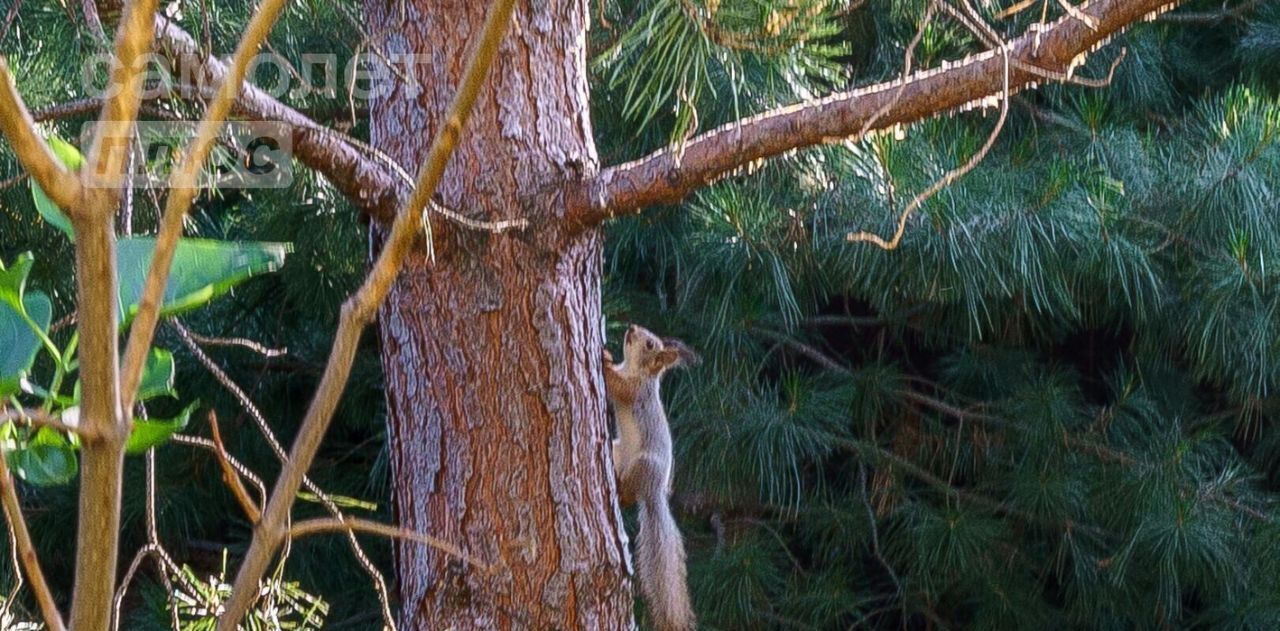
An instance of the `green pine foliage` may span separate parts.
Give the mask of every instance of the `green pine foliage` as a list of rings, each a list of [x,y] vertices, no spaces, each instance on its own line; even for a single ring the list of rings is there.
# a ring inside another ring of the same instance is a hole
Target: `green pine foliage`
[[[1280,626],[1276,555],[1277,443],[1273,420],[1280,354],[1276,285],[1279,86],[1269,72],[1280,12],[1268,8],[1199,24],[1162,21],[1135,28],[1089,61],[1080,76],[1105,76],[1120,47],[1127,53],[1108,89],[1052,85],[1013,97],[1007,126],[980,167],[921,206],[895,252],[845,240],[852,231],[891,235],[900,211],[916,193],[969,159],[991,133],[996,109],[950,114],[893,132],[797,153],[698,192],[683,204],[611,226],[609,252],[611,320],[635,320],[688,340],[708,357],[703,366],[673,377],[667,394],[679,454],[676,501],[690,544],[693,598],[706,628],[974,627],[993,628],[1198,626],[1259,629]],[[926,3],[872,3],[847,14],[832,2],[825,17],[838,33],[793,41],[773,61],[821,57],[837,65],[841,78],[806,72],[784,87],[752,73],[709,73],[700,94],[733,94],[741,114],[757,112],[805,93],[896,77]],[[608,91],[596,111],[604,156],[636,156],[651,148],[645,137],[686,137],[680,103],[661,88],[689,77],[688,61],[644,48],[645,62],[615,66],[608,51],[599,76]],[[929,67],[980,49],[978,40],[953,21],[937,19],[923,33],[915,64]],[[705,57],[752,61],[758,51],[725,50],[704,30]],[[721,106],[693,104],[704,129],[736,117]],[[1014,35],[1040,16],[1036,5],[1019,16],[992,23]],[[671,1],[648,9],[673,13],[698,30],[687,3]],[[630,111],[654,112],[638,137]],[[793,3],[736,3],[782,10]],[[619,41],[648,33],[639,23]]]

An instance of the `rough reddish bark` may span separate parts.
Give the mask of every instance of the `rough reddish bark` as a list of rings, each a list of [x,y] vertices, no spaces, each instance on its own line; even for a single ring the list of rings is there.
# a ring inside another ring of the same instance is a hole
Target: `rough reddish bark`
[[[580,0],[551,0],[518,7],[513,26],[439,190],[442,203],[471,216],[493,219],[527,217],[536,228],[519,235],[493,236],[452,228],[433,266],[421,252],[410,260],[379,316],[386,381],[395,501],[400,525],[457,543],[473,555],[499,564],[492,576],[412,542],[398,545],[396,562],[405,629],[625,628],[631,625],[632,598],[627,575],[625,542],[607,457],[600,303],[601,245],[598,231],[566,237],[562,202],[523,208],[524,191],[558,189],[597,167],[588,114],[585,54],[586,3]],[[412,69],[423,90],[403,86],[374,99],[371,112],[373,143],[405,165],[418,165],[452,96],[473,34],[480,28],[488,3],[471,0],[407,0],[403,22],[397,2],[366,0],[370,32],[385,33],[386,52],[424,55]]]

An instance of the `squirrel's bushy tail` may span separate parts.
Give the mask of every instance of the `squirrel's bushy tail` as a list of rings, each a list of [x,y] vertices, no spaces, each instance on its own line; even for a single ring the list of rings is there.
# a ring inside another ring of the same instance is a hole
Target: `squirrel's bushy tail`
[[[665,495],[656,488],[639,499],[639,528],[637,546],[637,570],[641,591],[656,629],[660,631],[692,631],[695,627],[695,619],[688,594],[686,582],[685,552],[681,535],[671,513]]]

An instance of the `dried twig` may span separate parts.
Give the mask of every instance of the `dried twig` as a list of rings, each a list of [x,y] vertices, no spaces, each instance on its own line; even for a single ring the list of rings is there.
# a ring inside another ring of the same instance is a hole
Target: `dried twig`
[[[244,338],[234,337],[230,338],[208,337],[187,329],[186,334],[196,343],[206,346],[235,346],[245,348],[265,357],[271,358],[287,355],[288,348],[270,348],[258,342]]]
[[[266,487],[263,481],[245,465],[238,460],[228,452],[218,453],[218,447],[212,440],[201,437],[182,434],[175,434],[172,439],[176,443],[205,449],[215,454],[220,460],[224,460],[235,470],[239,477],[249,480],[255,487],[261,502],[265,502],[267,495]]]
[[[465,69],[456,95],[423,165],[415,188],[397,215],[383,249],[363,285],[343,306],[340,323],[323,377],[300,429],[289,459],[276,484],[235,581],[232,596],[218,626],[219,631],[233,631],[250,604],[269,561],[288,533],[286,525],[289,512],[301,482],[319,447],[348,379],[361,332],[372,319],[391,287],[416,239],[422,216],[442,176],[485,79],[492,61],[511,21],[515,0],[495,0]]]
[[[190,331],[175,319],[169,321],[184,344],[197,359],[232,396],[238,401],[242,408],[254,422],[272,450],[282,464],[286,464],[288,460],[287,454],[275,435],[265,417],[247,394],[196,344]],[[356,537],[349,533],[348,541],[357,560],[373,582],[373,587],[382,609],[384,626],[394,631],[395,623],[385,579],[369,558]],[[335,518],[341,519],[346,517],[329,494],[308,477],[304,475],[302,482],[306,489],[316,496],[325,509]],[[265,487],[259,478],[224,451],[220,457],[225,458],[239,474],[253,482],[259,492],[260,504],[265,503],[267,495]],[[182,437],[190,444],[201,446],[216,452],[216,446],[210,441],[193,437]]]
[[[251,523],[257,523],[262,513],[249,496],[243,485],[237,472],[231,464],[222,439],[215,412],[210,410],[208,416],[212,439],[219,464],[222,469],[224,482],[230,489]]]
[[[983,145],[965,164],[949,171],[923,191],[915,196],[900,213],[895,231],[889,241],[872,232],[862,231],[847,235],[848,242],[870,242],[886,250],[897,249],[905,232],[907,222],[912,214],[926,201],[959,178],[967,174],[983,160],[993,146],[1001,131],[1007,118],[1010,93],[1010,48],[1006,42],[1001,41],[999,47],[1003,60],[1003,73],[1002,94],[999,117],[994,128]]]

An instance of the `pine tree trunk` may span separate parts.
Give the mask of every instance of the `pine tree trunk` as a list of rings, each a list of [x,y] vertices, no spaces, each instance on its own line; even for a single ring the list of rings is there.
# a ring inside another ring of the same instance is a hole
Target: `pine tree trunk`
[[[411,259],[379,316],[389,413],[389,438],[396,509],[401,526],[458,544],[475,557],[498,564],[492,575],[416,543],[397,544],[396,561],[404,629],[617,629],[631,626],[632,597],[626,569],[625,542],[608,460],[601,358],[601,242],[596,230],[571,239],[559,232],[562,204],[531,207],[520,202],[522,192],[552,190],[597,167],[589,120],[585,55],[586,2],[579,0],[551,0],[518,7],[514,23],[438,193],[442,204],[480,219],[527,217],[535,228],[513,236],[493,236],[452,226],[433,266],[423,252]],[[419,94],[405,85],[372,100],[372,142],[404,165],[418,165],[453,94],[468,50],[489,6],[484,0],[407,0],[403,16],[398,1],[365,0],[370,33],[385,33],[384,52],[419,56],[409,71],[423,87]]]

